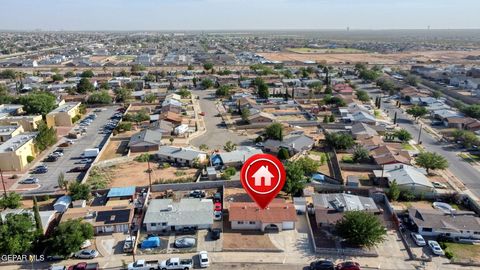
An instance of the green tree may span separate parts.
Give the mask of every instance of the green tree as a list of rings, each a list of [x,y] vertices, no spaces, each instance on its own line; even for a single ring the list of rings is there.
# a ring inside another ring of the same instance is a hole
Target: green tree
[[[315,93],[320,93],[323,88],[323,84],[319,81],[318,82],[314,82],[308,85],[309,88],[314,90]]]
[[[329,123],[330,121],[329,120],[329,116],[328,115],[324,115],[323,119],[323,123]]]
[[[363,147],[364,146],[357,145],[354,149],[353,156],[353,158],[352,156],[354,162],[358,163],[366,161],[368,161],[370,157],[369,154],[368,150]]]
[[[288,160],[290,157],[290,155],[287,149],[283,148],[281,148],[278,153],[277,156],[280,160]]]
[[[91,190],[89,186],[90,185],[80,183],[75,181],[70,184],[69,189],[69,194],[72,198],[72,200],[89,200],[91,196]]]
[[[67,189],[68,181],[66,181],[65,176],[63,172],[60,172],[60,173],[57,178],[57,183],[59,188],[62,189]]]
[[[101,92],[97,92],[90,95],[87,100],[87,103],[92,104],[111,104],[112,102],[112,98],[108,93],[107,91],[99,91]]]
[[[355,245],[367,247],[372,247],[377,245],[385,240],[386,233],[386,229],[382,224],[378,217],[370,213],[361,211],[350,211],[345,213],[343,218],[339,221],[337,223],[335,227],[338,235],[345,239],[348,243]]]
[[[64,80],[64,76],[60,74],[56,74],[52,75],[52,80],[55,82],[62,81]]]
[[[352,148],[355,144],[355,142],[353,138],[350,134],[346,133],[327,133],[325,137],[326,143],[330,146],[336,149],[344,150]]]
[[[132,124],[131,122],[121,121],[123,122],[119,123],[115,129],[116,130],[120,133],[120,132],[124,132],[132,130]]]
[[[38,236],[32,216],[29,214],[25,213],[23,214],[7,214],[4,222],[0,223],[0,239],[3,241],[0,241],[0,254],[23,254],[30,251],[33,242]]]
[[[413,86],[417,86],[419,82],[419,78],[417,76],[413,75],[409,75],[405,78],[405,82],[410,85]]]
[[[465,106],[458,106],[461,107],[461,111],[468,116],[473,118],[480,119],[480,105],[476,104],[475,105]]]
[[[241,111],[241,115],[242,121],[243,121],[248,124],[250,122],[249,120],[250,114],[250,110],[247,108],[243,108]]]
[[[432,96],[437,99],[438,99],[442,97],[442,93],[439,91],[434,91],[433,93],[432,91]]]
[[[21,197],[18,193],[12,192],[10,193],[8,193],[0,198],[0,208],[5,209],[9,208],[10,209],[15,209],[20,207],[21,205]]]
[[[295,162],[287,162],[285,166],[286,176],[286,181],[283,188],[283,191],[294,196],[297,196],[301,194],[306,184],[305,174],[303,170],[302,169],[301,165]]]
[[[115,97],[116,101],[119,102],[125,102],[132,98],[132,90],[125,88],[119,88],[114,91],[116,96]]]
[[[206,144],[202,144],[199,146],[199,150],[203,151],[207,151],[209,148]]]
[[[460,141],[464,147],[469,148],[473,147],[475,144],[475,146],[479,146],[480,145],[480,141],[475,133],[471,131],[457,129],[452,132],[452,136],[455,140],[456,141]]]
[[[81,94],[84,94],[88,92],[93,92],[95,89],[94,85],[92,84],[88,78],[82,78],[77,85],[77,92]]]
[[[222,85],[216,90],[215,95],[218,97],[227,97],[231,95],[230,90],[231,92],[231,86],[227,85]]]
[[[132,65],[131,69],[131,73],[137,73],[141,71],[145,71],[146,69],[146,67],[142,65],[138,64],[133,64],[135,65]]]
[[[405,129],[401,129],[396,131],[395,130],[394,136],[398,138],[399,140],[403,142],[407,142],[411,140],[413,138],[411,134]]]
[[[331,122],[335,122],[335,118],[334,114],[332,114],[329,116],[329,120],[327,121]]]
[[[334,97],[330,95],[326,95],[323,100],[326,103],[324,104],[336,105],[337,107],[341,107],[346,106],[346,104],[345,100],[340,97]]]
[[[207,71],[209,71],[213,70],[214,65],[212,64],[214,63],[208,62],[203,64],[203,68]]]
[[[147,103],[154,103],[156,101],[157,97],[154,93],[150,93],[146,95],[145,94],[144,101]]]
[[[0,72],[0,78],[3,79],[8,79],[15,80],[17,76],[15,71],[10,69],[7,69]]]
[[[373,70],[369,70],[366,69],[362,70],[361,69],[359,76],[361,78],[364,80],[369,81],[373,81],[377,80],[380,76],[380,74],[379,72],[372,69]]]
[[[68,78],[76,76],[76,74],[72,71],[68,71],[64,74],[65,75],[63,76]]]
[[[231,141],[227,141],[223,148],[225,148],[223,149],[227,152],[231,152],[236,150],[236,144],[235,144]]]
[[[398,185],[396,180],[394,179],[389,185],[388,197],[393,201],[397,201],[400,195],[400,189]]]
[[[283,126],[279,123],[273,123],[266,128],[266,137],[269,139],[277,140],[282,141],[283,139]]]
[[[308,157],[302,157],[295,161],[296,164],[300,166],[305,175],[311,175],[317,172],[320,166],[320,162],[314,160]]]
[[[12,96],[11,96],[6,86],[2,84],[0,84],[0,104],[7,104],[11,103],[16,99]]]
[[[361,102],[366,102],[370,101],[370,98],[367,92],[363,90],[357,90],[356,92],[358,100],[363,101]]]
[[[260,98],[264,99],[268,99],[269,95],[269,91],[268,86],[264,83],[257,86],[257,93]]]
[[[55,95],[47,92],[42,92],[36,91],[38,92],[33,92],[27,95],[19,96],[18,103],[23,105],[24,109],[27,114],[40,114],[45,115],[57,107]]]
[[[191,97],[191,92],[185,87],[186,88],[181,88],[178,92],[178,93],[183,99]]]
[[[94,72],[91,70],[87,70],[83,72],[82,72],[80,76],[80,77],[85,78],[91,78],[95,76]]]
[[[92,238],[94,234],[94,230],[92,225],[90,223],[84,222],[80,219],[75,219],[73,220],[69,220],[65,222],[60,223],[55,229],[52,235],[49,239],[50,247],[52,248],[53,254],[62,255],[66,257],[75,252],[80,250],[81,246],[84,241]]]
[[[39,233],[43,233],[42,223],[40,215],[39,210],[38,204],[36,196],[33,196],[33,205],[32,210],[34,214],[34,217],[37,230]]]
[[[171,144],[172,145],[173,145],[174,139],[173,137],[170,137],[169,140]]]
[[[214,83],[211,79],[207,78],[206,78],[202,80],[201,83],[201,84],[204,89],[208,89],[213,87]]]
[[[55,128],[51,127],[49,128],[43,120],[38,122],[38,133],[34,140],[34,144],[39,151],[43,151],[57,142],[57,133]]]
[[[421,117],[422,117],[428,113],[428,110],[424,107],[416,105],[406,110],[407,114],[412,115],[415,119],[416,120]]]
[[[395,86],[394,82],[390,79],[386,78],[380,78],[376,80],[377,87],[378,85],[383,91],[387,91],[390,92],[394,90],[395,90]]]
[[[420,153],[419,153],[415,160],[416,164],[421,167],[425,168],[428,174],[430,170],[440,169],[444,169],[448,168],[449,165],[447,160],[441,155],[436,153],[430,152],[422,152]]]

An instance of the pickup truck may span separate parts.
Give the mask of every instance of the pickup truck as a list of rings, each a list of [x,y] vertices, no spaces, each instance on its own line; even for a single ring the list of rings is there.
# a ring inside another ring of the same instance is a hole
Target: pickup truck
[[[99,264],[97,263],[91,263],[81,262],[74,265],[73,265],[69,267],[68,266],[68,270],[99,270]]]
[[[159,263],[159,269],[162,270],[188,270],[192,268],[193,264],[193,260],[191,259],[181,259],[177,257],[174,257],[167,260],[163,261]]]
[[[138,260],[134,262],[129,264],[128,265],[127,269],[130,270],[154,270],[159,268],[159,264],[158,260],[153,260],[149,261],[145,260]]]

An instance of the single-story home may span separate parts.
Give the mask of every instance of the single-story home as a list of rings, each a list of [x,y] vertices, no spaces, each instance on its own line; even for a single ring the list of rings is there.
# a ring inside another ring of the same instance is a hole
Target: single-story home
[[[228,166],[238,167],[243,165],[247,159],[254,155],[263,153],[262,151],[256,148],[250,147],[240,147],[236,150],[229,152],[223,152],[217,153],[212,155],[211,160],[211,164],[214,166],[223,166],[230,167]]]
[[[164,231],[174,231],[181,230],[185,228],[202,229],[207,229],[212,227],[213,223],[213,201],[210,199],[185,198],[176,203],[171,199],[155,199],[150,201],[143,221],[143,225],[147,232]]]
[[[314,146],[315,142],[312,138],[303,134],[290,134],[292,135],[285,136],[282,141],[274,140],[270,139],[266,140],[263,144],[265,151],[270,152],[278,152],[282,148],[287,149],[291,155],[298,153],[302,151],[309,150]]]
[[[165,161],[178,163],[181,164],[191,166],[193,165],[195,161],[202,163],[206,160],[206,152],[200,151],[190,148],[179,147],[169,146],[161,146],[157,154],[158,159]]]
[[[158,150],[161,143],[162,135],[160,130],[145,129],[131,136],[128,146],[131,152],[145,152]]]
[[[400,189],[404,190],[408,190],[418,194],[423,193],[429,193],[434,191],[434,188],[432,184],[426,176],[427,172],[423,169],[404,164],[399,163],[395,164],[389,164],[384,166],[383,170],[373,170],[374,176],[378,179],[383,178],[387,180],[389,185],[395,180]]]
[[[160,121],[155,121],[150,124],[149,129],[155,130],[159,131],[162,135],[162,137],[168,137],[172,135],[173,130],[174,126],[171,122],[163,120],[158,120]]]
[[[406,164],[410,164],[411,162],[411,157],[408,151],[400,149],[387,145],[381,145],[371,151],[371,155],[376,163],[376,164],[381,165],[400,163]]]
[[[260,112],[250,115],[248,118],[250,124],[263,124],[263,123],[267,124],[275,122],[276,118],[273,114],[268,113],[264,112]]]
[[[283,199],[275,199],[269,204],[268,208],[263,209],[259,208],[257,204],[253,202],[231,202],[229,208],[229,221],[233,230],[258,230],[264,232],[264,231],[277,230],[279,231],[295,229],[295,223],[297,219],[295,207],[293,204],[285,202]]]
[[[372,126],[365,123],[354,123],[356,124],[352,125],[351,132],[353,137],[356,139],[360,136],[370,137],[379,135],[375,128]]]

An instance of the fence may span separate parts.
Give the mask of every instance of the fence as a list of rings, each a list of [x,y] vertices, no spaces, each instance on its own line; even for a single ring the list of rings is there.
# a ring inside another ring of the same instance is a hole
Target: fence
[[[371,164],[353,164],[349,163],[339,162],[339,165],[341,169],[350,171],[365,172],[369,172],[373,170],[381,170],[382,168],[382,166],[381,165]]]
[[[159,192],[167,190],[182,191],[186,190],[205,189],[217,188],[226,187],[242,187],[240,180],[218,180],[216,181],[204,181],[188,183],[182,183],[160,184],[156,184],[152,185],[152,191]]]

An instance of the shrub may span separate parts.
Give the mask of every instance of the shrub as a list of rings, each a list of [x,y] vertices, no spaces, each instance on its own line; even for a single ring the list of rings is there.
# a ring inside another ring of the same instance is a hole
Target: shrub
[[[30,156],[26,156],[28,157],[26,158],[28,163],[31,163],[34,159],[34,157],[29,155]]]
[[[454,255],[452,251],[448,250],[445,252],[445,256],[449,259],[453,259],[454,257]]]
[[[225,169],[224,172],[225,175],[232,176],[236,174],[236,169],[233,167],[229,167]]]
[[[151,159],[151,155],[147,153],[144,153],[136,157],[135,158],[134,160],[138,162],[147,162]]]
[[[159,166],[159,168],[164,169],[170,168],[172,166],[168,163],[165,162],[163,163]]]
[[[354,161],[352,157],[353,156],[345,155],[347,156],[343,156],[341,161],[344,163],[354,163]]]
[[[177,171],[173,174],[176,174],[174,175],[178,177],[186,175],[188,173],[181,171]]]

